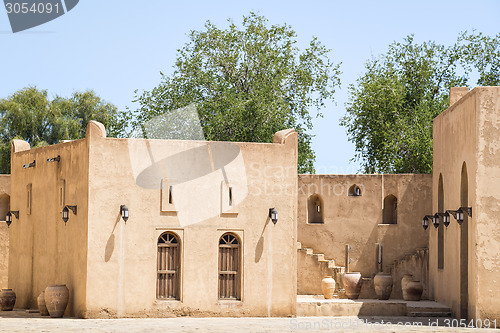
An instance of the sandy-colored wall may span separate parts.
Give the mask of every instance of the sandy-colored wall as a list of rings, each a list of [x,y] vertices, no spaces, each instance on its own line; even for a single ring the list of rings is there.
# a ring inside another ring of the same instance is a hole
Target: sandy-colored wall
[[[9,285],[17,294],[16,308],[37,308],[36,297],[50,284],[66,284],[70,292],[69,302],[65,315],[79,315],[85,311],[85,298],[87,231],[88,156],[87,152],[88,148],[85,139],[31,150],[26,142],[18,141],[14,144],[11,167],[11,210],[19,210],[19,219],[13,218],[10,230]],[[77,216],[71,214],[66,226],[62,220],[62,203],[60,199],[60,188],[63,188],[64,198],[63,203],[78,206]],[[36,166],[24,169],[23,165],[36,159]],[[28,187],[31,183],[31,207],[28,206]],[[60,155],[60,162],[47,162],[47,158],[52,158]]]
[[[274,137],[285,142],[270,144],[242,143],[225,143],[194,141],[175,141],[103,138],[97,136],[90,141],[90,192],[87,303],[86,317],[159,316],[185,315],[206,316],[284,316],[296,314],[296,245],[297,137],[294,131],[284,138]],[[181,299],[177,301],[156,300],[157,238],[165,231],[174,231],[181,239]],[[242,301],[222,301],[218,299],[218,242],[221,235],[229,231],[234,232],[243,240]],[[223,206],[221,183],[225,179],[232,186],[235,206],[227,211]],[[162,202],[161,181],[173,186],[173,206]],[[129,208],[130,217],[126,224],[119,217],[119,207],[124,204]],[[275,226],[268,218],[269,208],[277,208],[279,219]]]
[[[8,275],[9,241],[9,230],[6,224],[1,221],[5,221],[5,214],[9,211],[10,207],[10,175],[0,175],[0,288],[8,288]]]
[[[440,173],[443,177],[445,209],[457,209],[460,205],[461,172],[463,164],[466,164],[468,176],[468,206],[473,207],[473,217],[468,219],[468,319],[481,319],[500,320],[500,303],[497,290],[497,280],[500,273],[500,226],[498,219],[500,192],[500,158],[497,153],[499,142],[500,87],[480,87],[471,91],[434,120],[434,176],[433,181],[434,211],[437,211],[438,180]],[[451,306],[455,317],[463,317],[460,310],[460,227],[453,218],[451,224],[445,231],[445,264],[442,270],[437,268],[437,231],[431,228],[430,239],[430,275],[433,292],[436,300]]]
[[[479,110],[477,126],[478,139],[477,146],[476,191],[476,209],[477,217],[473,215],[477,220],[475,228],[476,240],[475,239],[476,248],[473,253],[473,261],[477,268],[477,292],[478,296],[475,315],[479,318],[500,321],[500,301],[498,285],[500,274],[500,190],[500,87],[479,88],[476,105]]]
[[[315,253],[323,253],[327,259],[334,259],[337,265],[344,266],[345,258],[345,244],[351,247],[351,258],[350,271],[360,271],[364,277],[371,277],[376,271],[376,242],[383,245],[383,261],[384,271],[388,272],[395,260],[403,259],[405,255],[413,253],[419,248],[427,248],[427,236],[421,226],[421,217],[431,212],[431,175],[404,175],[299,175],[298,192],[298,239],[302,246],[313,248]],[[307,199],[314,194],[319,194],[323,201],[324,224],[307,224]],[[382,224],[383,217],[382,212],[384,198],[391,194],[397,197],[398,203],[397,224]],[[355,183],[362,189],[362,197],[348,196],[348,190]]]
[[[478,296],[477,291],[479,278],[478,263],[486,259],[478,257],[476,245],[476,235],[479,225],[483,223],[481,209],[478,205],[476,194],[479,179],[478,168],[478,131],[482,131],[479,125],[478,118],[480,113],[478,106],[485,88],[476,88],[434,119],[433,186],[433,213],[438,211],[438,185],[440,174],[443,179],[444,209],[456,209],[461,206],[461,181],[462,169],[465,163],[467,169],[468,199],[468,206],[473,207],[473,217],[468,219],[468,318],[486,318],[478,316],[477,302]],[[444,230],[444,269],[438,269],[438,230],[432,227],[429,228],[429,245],[431,293],[435,300],[450,306],[455,317],[462,318],[460,307],[460,232],[461,228],[452,216],[450,226]],[[489,175],[482,180],[490,183],[496,179]],[[488,234],[489,238],[494,234],[490,230]]]

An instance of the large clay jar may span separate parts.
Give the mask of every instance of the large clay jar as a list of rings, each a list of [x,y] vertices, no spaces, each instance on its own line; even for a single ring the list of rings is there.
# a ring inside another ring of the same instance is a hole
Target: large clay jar
[[[374,285],[375,293],[376,293],[379,300],[385,300],[389,299],[390,296],[392,291],[393,280],[391,274],[379,273],[377,274],[376,274],[373,281],[374,281]]]
[[[407,292],[406,290],[406,286],[408,282],[413,281],[413,276],[410,274],[405,274],[402,279],[401,281],[402,295],[404,300],[408,300]]]
[[[407,295],[408,301],[420,301],[423,291],[423,287],[422,283],[419,282],[421,281],[411,281],[406,284]]]
[[[349,273],[344,273],[343,278],[343,282],[347,298],[352,299],[358,299],[362,284],[362,280],[361,273],[357,272],[351,272]]]
[[[333,276],[326,276],[322,279],[321,283],[322,291],[325,299],[332,299],[335,292],[335,284],[336,286],[335,280],[331,277]]]
[[[38,296],[37,301],[38,307],[42,316],[49,316],[49,313],[46,306],[45,297],[45,291],[41,291],[43,292]]]
[[[12,311],[16,300],[16,296],[15,292],[11,289],[2,289],[0,292],[0,309],[3,311]]]
[[[47,309],[51,317],[55,318],[59,318],[63,317],[68,302],[69,296],[69,291],[66,285],[50,285],[45,290],[45,301]]]

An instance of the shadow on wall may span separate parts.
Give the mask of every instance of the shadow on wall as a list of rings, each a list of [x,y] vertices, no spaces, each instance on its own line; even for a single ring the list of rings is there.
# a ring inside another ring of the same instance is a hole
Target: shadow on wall
[[[105,257],[105,262],[109,262],[111,258],[114,251],[115,243],[115,237],[114,232],[118,223],[120,222],[121,218],[121,214],[119,213],[116,220],[110,235],[107,241],[105,248],[105,254],[104,259]]]
[[[7,214],[10,209],[10,197],[9,195],[4,193],[0,195],[0,219],[1,221],[5,221],[6,214]]]

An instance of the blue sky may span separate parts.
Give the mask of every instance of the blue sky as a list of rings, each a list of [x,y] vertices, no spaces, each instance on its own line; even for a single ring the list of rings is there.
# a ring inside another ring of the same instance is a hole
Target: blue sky
[[[354,155],[354,146],[348,142],[344,128],[338,125],[338,119],[344,115],[347,98],[347,87],[363,72],[365,60],[385,52],[392,41],[399,41],[412,32],[418,42],[430,40],[445,44],[453,44],[460,31],[475,29],[489,35],[496,35],[500,30],[498,15],[500,11],[500,0],[458,1],[273,1],[179,1],[174,3],[162,0],[125,1],[111,0],[81,0],[73,10],[50,22],[24,32],[12,34],[6,12],[0,9],[0,98],[4,98],[25,86],[34,85],[48,90],[50,95],[68,96],[75,90],[93,89],[103,98],[123,109],[127,106],[131,107],[135,89],[151,89],[160,82],[160,71],[166,74],[171,73],[177,51],[186,41],[188,31],[202,29],[206,19],[224,28],[229,17],[239,24],[242,16],[254,11],[268,18],[271,24],[289,23],[298,34],[299,47],[306,47],[313,34],[331,50],[331,60],[342,63],[341,89],[337,91],[334,103],[328,103],[323,112],[325,116],[315,121],[313,147],[317,156],[315,165],[318,173],[356,173],[360,163],[349,161]]]

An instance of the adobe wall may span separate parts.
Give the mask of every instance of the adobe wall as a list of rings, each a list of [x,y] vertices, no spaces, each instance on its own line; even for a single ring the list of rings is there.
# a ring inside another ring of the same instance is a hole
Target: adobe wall
[[[466,165],[468,194],[466,200],[468,206],[472,207],[472,218],[467,217],[461,227],[452,216],[450,226],[444,230],[444,268],[438,268],[438,229],[431,228],[429,237],[430,249],[430,278],[435,300],[451,307],[455,317],[466,319],[481,319],[500,320],[500,303],[498,297],[496,280],[500,273],[500,260],[498,256],[500,245],[500,227],[498,220],[500,193],[500,158],[497,153],[499,131],[498,127],[500,108],[500,87],[481,87],[474,89],[460,99],[448,109],[434,119],[433,212],[438,210],[438,186],[440,174],[443,180],[444,208],[453,210],[463,205],[464,198],[461,198],[462,182],[462,170]],[[462,292],[461,287],[461,230],[468,236],[467,256],[463,256],[462,267],[467,267],[467,293]],[[465,318],[463,308],[467,308],[468,318]],[[468,299],[461,298],[461,294],[466,295]]]
[[[475,230],[476,236],[476,248],[473,254],[473,261],[477,266],[476,280],[478,297],[475,312],[476,318],[480,318],[500,321],[500,304],[498,282],[500,274],[500,223],[499,219],[500,203],[500,156],[499,152],[500,142],[500,87],[489,87],[479,89],[477,106],[479,110],[477,126],[478,139],[477,147],[476,188],[477,222]]]
[[[10,175],[0,175],[0,288],[8,288],[8,275],[9,241],[9,230],[7,226],[4,222],[6,213],[10,210]]]
[[[90,141],[90,181],[87,310],[85,317],[139,317],[187,315],[200,316],[294,316],[296,309],[296,250],[297,134],[293,131],[276,134],[274,144],[189,141],[177,141],[105,138],[96,136]],[[227,232],[238,234],[243,244],[242,293],[241,301],[218,300],[218,246],[220,237]],[[161,300],[156,298],[157,260],[157,238],[168,230],[179,236],[181,247],[181,273],[180,300]],[[126,204],[131,215],[126,224],[120,217],[119,206]],[[268,218],[269,207],[278,210],[278,221],[275,226]],[[226,182],[232,187],[233,207],[228,207]],[[172,205],[166,199],[172,185]]]
[[[312,247],[315,253],[323,253],[327,259],[332,259],[340,266],[344,266],[345,258],[345,245],[349,244],[351,251],[350,271],[360,271],[364,277],[370,277],[376,273],[376,242],[383,246],[383,270],[388,273],[395,260],[403,259],[405,255],[415,253],[418,248],[427,248],[427,236],[421,226],[421,217],[431,212],[431,175],[419,174],[402,174],[400,175],[299,175],[298,204],[298,241],[305,247]],[[313,194],[319,194],[323,202],[324,224],[308,224],[308,213],[307,200]],[[383,224],[383,206],[384,198],[389,195],[394,195],[397,199],[397,224]],[[359,185],[362,196],[348,196],[349,188],[354,184]],[[299,281],[298,283],[307,283],[307,281]]]
[[[85,306],[87,236],[88,158],[88,148],[85,140],[80,140],[32,149],[26,141],[14,140],[12,149],[11,166],[11,179],[12,185],[10,207],[11,211],[19,211],[19,218],[12,217],[12,223],[10,227],[9,286],[17,293],[16,308],[37,308],[36,298],[49,284],[66,284],[70,292],[69,303],[65,313],[66,316],[79,316],[84,312]],[[77,205],[77,216],[71,214],[66,226],[62,219],[62,208],[66,205]],[[56,157],[60,154],[60,162],[47,162],[47,159]],[[23,165],[36,161],[36,167],[23,168]]]

